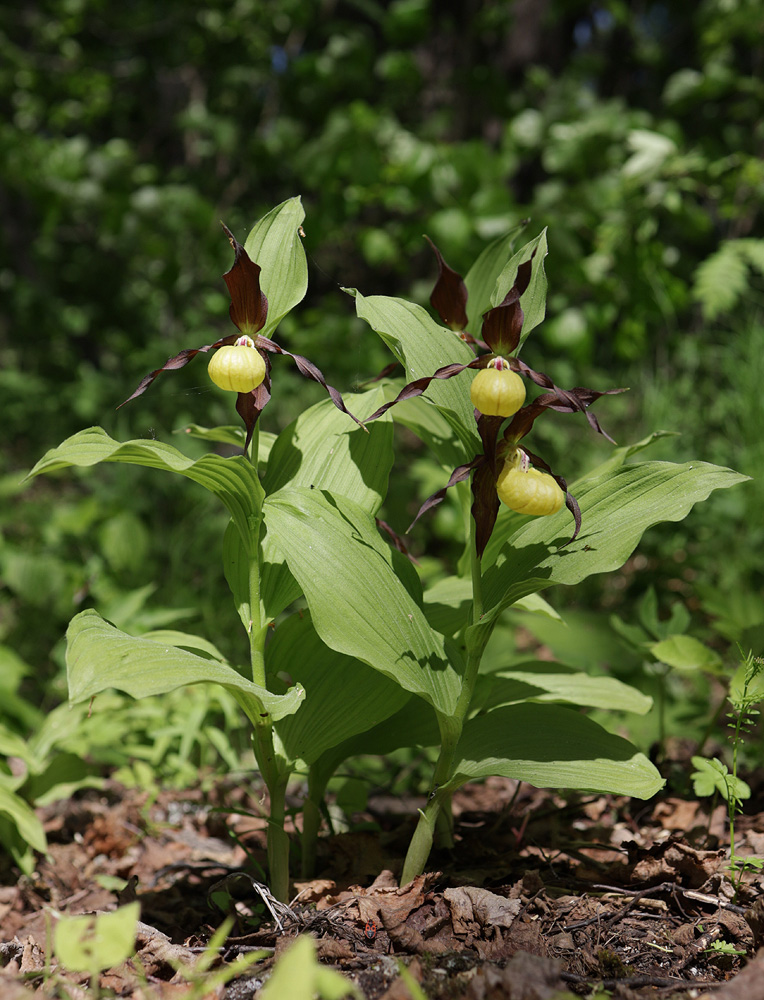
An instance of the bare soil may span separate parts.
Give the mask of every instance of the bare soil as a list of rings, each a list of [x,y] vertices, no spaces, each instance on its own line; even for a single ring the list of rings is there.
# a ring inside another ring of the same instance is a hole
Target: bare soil
[[[604,796],[565,797],[501,778],[466,787],[454,798],[455,847],[432,853],[429,872],[404,888],[397,881],[416,810],[425,801],[372,797],[366,814],[354,817],[357,831],[321,839],[318,878],[294,884],[294,902],[274,920],[257,888],[265,861],[263,802],[221,782],[212,792],[163,792],[156,800],[113,783],[42,811],[51,849],[32,877],[20,877],[8,864],[0,880],[0,997],[93,996],[87,976],[68,973],[46,951],[55,915],[103,912],[136,897],[142,905],[134,958],[102,975],[99,987],[109,995],[144,1000],[188,997],[193,987],[177,965],[192,967],[225,914],[215,904],[227,890],[235,924],[217,964],[263,948],[269,955],[238,979],[194,995],[225,1000],[255,1000],[276,958],[300,932],[314,936],[320,959],[348,976],[369,1000],[404,1000],[411,995],[399,973],[402,960],[430,999],[530,1000],[589,995],[598,988],[621,1000],[649,997],[719,997],[723,1000],[764,1000],[764,952],[753,958],[764,934],[763,875],[749,872],[736,893],[729,874],[729,841],[722,806],[709,815],[703,803],[664,796],[647,803]],[[764,856],[764,812],[738,818],[735,851],[744,855]],[[113,891],[114,876],[129,881],[120,894]]]

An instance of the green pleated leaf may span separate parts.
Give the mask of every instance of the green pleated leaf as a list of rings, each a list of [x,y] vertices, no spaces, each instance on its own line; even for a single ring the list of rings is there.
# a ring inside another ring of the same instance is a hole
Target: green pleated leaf
[[[471,641],[476,639],[479,631],[491,627],[499,613],[521,597],[555,584],[573,585],[593,574],[609,572],[620,567],[633,551],[645,530],[658,522],[683,520],[695,503],[704,500],[716,489],[726,489],[749,478],[727,469],[704,463],[675,464],[661,461],[624,466],[614,473],[578,484],[576,495],[581,508],[583,523],[581,532],[573,543],[566,545],[573,529],[573,517],[565,510],[551,516],[534,518],[517,530],[498,554],[494,564],[485,571],[483,591],[485,614],[480,624],[471,628]]]
[[[438,369],[450,363],[468,363],[475,358],[473,352],[456,334],[435,322],[422,307],[398,298],[382,296],[365,297],[354,289],[344,289],[355,298],[357,315],[364,320],[376,331],[405,368],[407,381],[431,375]],[[425,392],[425,397],[437,406],[459,438],[464,450],[462,460],[469,460],[481,449],[468,388],[474,375],[468,370],[450,379],[433,381]]]
[[[568,487],[575,496],[579,481],[594,479],[617,470],[626,464],[628,460],[656,443],[669,437],[679,437],[678,432],[659,430],[651,433],[637,442],[615,448],[604,462],[595,468],[587,472],[582,478]]]
[[[452,470],[463,463],[465,455],[464,446],[454,434],[451,426],[436,406],[431,405],[422,397],[414,397],[395,405],[389,412],[395,422],[406,427],[419,437],[433,455],[441,464],[449,475]],[[404,384],[400,383],[388,383],[385,387],[385,402],[394,399]]]
[[[498,280],[509,260],[519,231],[519,226],[512,231],[497,238],[485,247],[468,272],[464,279],[468,292],[467,311],[469,319],[467,330],[474,336],[479,337],[481,330],[483,314],[491,308],[492,304],[491,298]]]
[[[196,424],[190,424],[184,428],[182,432],[193,438],[231,445],[244,449],[246,441],[246,429],[242,426],[226,425],[209,428]],[[260,475],[264,473],[272,446],[276,439],[276,435],[261,428],[258,435],[259,446],[258,455],[258,468]]]
[[[460,689],[460,677],[447,656],[444,637],[430,628],[422,611],[393,569],[393,553],[380,537],[371,515],[349,499],[299,487],[287,487],[267,499],[264,510],[266,523],[307,600],[316,631],[330,648],[366,662],[410,692],[419,694],[444,715],[452,714]]]
[[[305,695],[301,688],[293,688],[285,695],[276,695],[252,683],[230,666],[222,662],[197,655],[177,646],[127,635],[106,622],[92,609],[76,615],[68,627],[66,656],[69,698],[71,703],[79,702],[107,689],[116,688],[137,699],[166,693],[177,688],[196,683],[217,683],[230,690],[253,723],[261,713],[270,713],[275,720],[296,711]]]
[[[548,252],[546,227],[536,238],[525,245],[511,258],[498,277],[494,291],[491,297],[491,305],[496,306],[501,303],[514,284],[519,266],[530,259],[534,251],[531,278],[528,286],[519,301],[524,314],[522,332],[517,351],[519,351],[531,331],[542,322],[545,316],[547,285],[544,264],[544,260]]]
[[[67,969],[76,972],[88,972],[92,974],[117,966],[136,952],[135,943],[137,924],[140,914],[140,903],[136,901],[123,906],[112,912],[106,913],[61,917],[55,927],[53,941],[55,953],[59,962]]]
[[[18,795],[1,780],[4,776],[0,776],[0,814],[6,817],[15,827],[22,842],[14,853],[20,858],[26,858],[22,845],[28,845],[35,850],[45,854],[47,850],[46,836],[42,824],[31,807]],[[31,870],[27,872],[25,866],[25,873],[29,874]]]
[[[646,799],[657,793],[664,783],[655,766],[627,740],[611,734],[578,712],[551,705],[524,704],[499,708],[467,721],[456,750],[453,774],[444,789],[452,791],[467,782],[491,776],[502,776],[525,781],[538,787],[551,787],[621,794]]]
[[[215,645],[202,637],[176,630],[164,629],[157,629],[142,634],[141,638],[160,644],[164,644],[191,650],[197,650],[207,654],[211,658],[221,663],[226,663],[225,658]]]
[[[264,623],[275,620],[278,615],[301,596],[302,588],[294,578],[285,560],[282,549],[271,533],[267,531],[261,538],[261,570],[260,581],[261,619]]]
[[[324,752],[311,767],[311,774],[315,776],[319,783],[326,782],[344,761],[366,754],[384,756],[400,748],[438,746],[442,740],[436,716],[432,708],[420,698],[411,696],[401,710],[372,728],[338,744]]]
[[[543,703],[559,702],[594,708],[645,714],[652,708],[653,700],[634,688],[612,677],[590,675],[556,662],[533,661],[519,664],[479,678],[471,708],[483,711],[505,705],[528,701]]]
[[[269,337],[284,315],[304,298],[308,283],[307,262],[298,229],[304,219],[305,214],[299,197],[294,197],[277,206],[255,224],[244,243],[244,247],[251,260],[261,266],[260,285],[268,300],[268,311],[265,326],[258,332],[263,336]]]
[[[330,400],[325,400],[306,410],[280,434],[272,449],[272,456],[263,481],[266,493],[274,493],[286,485],[304,486],[327,490],[350,498],[373,514],[378,510],[387,491],[387,484],[393,461],[393,434],[391,418],[387,415],[371,424],[366,432],[336,408]],[[261,612],[264,620],[273,620],[302,593],[271,534],[266,531],[262,538],[261,591]],[[345,396],[346,405],[361,419],[372,414],[385,400],[383,390],[378,388],[367,393]],[[239,570],[239,578],[247,588],[246,564]],[[235,555],[226,548],[227,565],[231,565]],[[241,593],[248,602],[248,589]]]
[[[287,673],[292,681],[300,683],[306,692],[306,700],[298,712],[281,720],[277,725],[277,730],[287,756],[292,761],[301,759],[310,765],[325,751],[360,733],[364,733],[399,710],[411,697],[400,686],[358,660],[338,653],[322,642],[312,625],[309,613],[294,614],[279,624],[266,652],[266,664],[269,677],[281,672]]]
[[[206,455],[195,461],[188,458],[172,446],[163,442],[136,440],[120,443],[110,438],[101,427],[92,427],[76,434],[48,452],[33,468],[27,478],[69,467],[89,467],[104,461],[139,465],[179,474],[199,484],[217,496],[226,506],[244,538],[249,540],[252,536],[252,523],[259,520],[264,494],[255,470],[245,456],[225,458],[217,455]]]
[[[281,433],[273,446],[263,485],[266,493],[271,494],[288,485],[311,487],[347,497],[371,513],[377,512],[387,492],[388,480],[394,457],[392,418],[386,415],[370,424],[367,432],[338,410],[331,400],[326,399],[307,409]],[[345,395],[344,399],[348,408],[361,420],[371,415],[387,399],[380,387],[366,393]]]
[[[249,629],[249,624],[253,619],[250,604],[249,569],[249,560],[241,540],[241,536],[235,523],[232,519],[226,527],[223,542],[223,567],[226,580],[233,595],[235,605],[241,621],[245,628]]]
[[[568,486],[574,496],[578,497],[580,484],[614,472],[623,467],[630,458],[665,437],[675,436],[673,432],[657,431],[635,443],[615,448],[607,459],[580,479]],[[508,540],[522,525],[531,521],[530,517],[516,513],[502,505],[492,534],[483,556],[482,562],[484,570],[495,562],[498,555]]]
[[[456,576],[450,576],[442,579],[426,590],[424,594],[424,611],[430,626],[440,632],[451,637],[469,621],[472,607],[472,584],[470,579]],[[560,621],[560,615],[538,594],[531,594],[515,602],[514,609],[543,615]]]
[[[723,669],[723,662],[717,653],[698,640],[688,635],[672,635],[661,641],[654,643],[649,646],[650,653],[660,662],[680,671],[689,671],[702,670],[707,672],[718,673]]]

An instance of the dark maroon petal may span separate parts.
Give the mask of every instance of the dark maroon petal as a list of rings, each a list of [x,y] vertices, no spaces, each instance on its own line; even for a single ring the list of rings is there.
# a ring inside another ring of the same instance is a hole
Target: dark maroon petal
[[[470,346],[479,348],[486,351],[490,350],[487,344],[483,340],[474,337],[466,332],[462,331],[457,334],[458,338]]]
[[[235,253],[234,263],[230,270],[223,275],[232,300],[229,312],[232,321],[243,334],[254,335],[265,325],[268,306],[267,299],[260,287],[260,266],[252,261],[244,248],[235,238],[229,229],[221,223]]]
[[[574,515],[575,523],[575,529],[573,534],[569,540],[560,547],[564,547],[572,543],[579,534],[582,524],[582,518],[580,508],[575,497],[566,490],[565,493],[565,503],[568,510]]]
[[[364,423],[353,415],[346,407],[340,392],[327,383],[320,369],[307,359],[299,355],[289,352],[268,338],[259,335],[255,341],[255,346],[260,349],[290,357],[295,363],[299,371],[302,375],[319,383],[327,392],[335,406],[352,419],[365,430]]]
[[[380,381],[386,378],[399,367],[400,363],[401,362],[395,361],[384,367],[377,375],[358,384],[358,388],[362,388]]]
[[[420,565],[419,561],[411,554],[401,536],[386,522],[379,518],[374,518],[378,528],[387,534],[394,548],[409,559],[415,565]]]
[[[496,486],[496,478],[493,470],[487,461],[475,469],[472,484],[473,502],[471,510],[475,523],[476,533],[475,538],[477,557],[481,558],[491,536],[499,510],[500,504]]]
[[[456,468],[452,473],[446,486],[437,491],[428,498],[421,506],[416,516],[407,530],[407,534],[411,531],[421,516],[427,511],[433,507],[438,505],[445,497],[448,489],[460,482],[462,482],[469,478],[472,470],[485,462],[485,456],[481,454],[475,457],[471,462]]]
[[[496,444],[499,430],[505,418],[501,416],[490,416],[482,414],[477,418],[477,426],[483,445],[483,450],[490,468],[495,479],[496,471],[495,466]]]
[[[119,404],[118,408],[145,392],[147,388],[151,385],[158,375],[165,371],[177,370],[183,368],[199,353],[205,353],[222,346],[233,343],[236,339],[237,334],[232,334],[210,345],[206,345],[196,349],[185,349],[167,360],[162,366],[143,378],[136,389],[123,403]]]
[[[543,401],[544,396],[540,396],[535,400],[518,410],[505,430],[503,437],[508,442],[517,442],[527,435],[531,429],[535,420],[548,408]]]
[[[512,367],[528,377],[539,386],[553,390],[549,393],[542,394],[531,404],[560,412],[584,412],[591,427],[614,444],[615,442],[600,425],[596,417],[587,408],[597,399],[606,394],[620,394],[628,389],[618,388],[600,391],[579,387],[569,390],[560,389],[546,374],[535,371],[514,357]]]
[[[467,369],[482,368],[488,364],[491,356],[484,356],[466,364],[452,363],[439,369],[432,375],[419,378],[405,385],[396,398],[382,406],[364,421],[367,423],[378,418],[398,403],[420,395],[424,392],[434,379],[448,379]]]
[[[437,258],[439,273],[434,289],[430,298],[431,305],[437,311],[445,325],[456,331],[462,331],[466,328],[468,321],[466,307],[468,292],[465,284],[460,274],[447,265],[438,249],[429,237],[425,236]]]
[[[236,409],[245,424],[246,432],[246,437],[244,449],[246,451],[250,445],[256,424],[262,411],[271,398],[270,359],[266,357],[266,374],[261,384],[253,390],[249,392],[237,394]],[[258,456],[253,456],[256,463]]]
[[[524,316],[519,300],[529,285],[531,274],[534,251],[530,260],[520,265],[513,285],[501,303],[484,314],[481,334],[491,351],[502,356],[511,354],[517,347],[520,341]]]
[[[524,314],[517,297],[514,301],[504,302],[488,311],[483,317],[482,334],[483,339],[494,353],[504,356],[512,353],[519,343],[524,319]]]

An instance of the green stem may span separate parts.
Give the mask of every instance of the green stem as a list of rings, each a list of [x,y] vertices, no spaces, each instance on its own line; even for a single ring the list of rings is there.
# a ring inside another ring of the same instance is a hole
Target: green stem
[[[438,714],[441,736],[441,747],[433,778],[429,801],[424,811],[420,811],[420,817],[408,850],[401,877],[401,885],[405,885],[424,871],[431,849],[440,811],[450,804],[451,792],[442,790],[451,777],[456,749],[472,699],[487,638],[487,634],[479,643],[471,644],[459,697],[452,716],[446,717]],[[481,561],[477,554],[474,517],[470,519],[471,576],[473,597],[471,619],[472,626],[478,624],[483,614]]]
[[[264,654],[265,641],[268,627],[263,626],[260,614],[260,584],[259,541],[260,521],[253,518],[250,524],[250,543],[255,550],[249,554],[249,568],[248,572],[250,619],[248,631],[252,680],[256,684],[262,687],[267,687]]]
[[[253,737],[254,751],[258,766],[269,793],[270,813],[267,836],[267,850],[271,892],[280,902],[287,902],[289,897],[289,841],[284,828],[286,789],[289,771],[276,753],[273,740],[273,726],[271,717],[265,713],[256,722]],[[249,538],[243,541],[248,558],[248,593],[250,613],[248,632],[252,680],[256,684],[267,689],[264,652],[267,629],[262,620],[260,610],[260,519],[252,517],[249,522]],[[259,446],[258,426],[256,424],[248,451],[249,459],[257,470]]]

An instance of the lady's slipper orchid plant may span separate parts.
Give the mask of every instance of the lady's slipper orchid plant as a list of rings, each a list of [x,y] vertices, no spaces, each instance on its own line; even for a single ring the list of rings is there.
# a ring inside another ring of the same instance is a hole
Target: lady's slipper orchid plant
[[[466,364],[452,363],[407,384],[396,397],[373,413],[366,422],[376,419],[397,403],[422,394],[434,379],[449,379],[469,368],[479,370],[471,385],[471,398],[484,451],[454,470],[446,485],[424,501],[409,531],[424,512],[442,502],[449,488],[472,477],[472,513],[475,523],[475,542],[478,558],[482,556],[494,527],[501,500],[516,512],[540,515],[556,513],[564,503],[575,518],[574,540],[581,528],[581,510],[562,477],[555,474],[544,460],[518,444],[545,410],[584,413],[593,429],[612,441],[588,408],[601,395],[619,393],[625,389],[595,390],[579,387],[567,391],[559,387],[545,374],[534,370],[512,354],[520,346],[524,314],[519,302],[531,279],[533,256],[519,266],[515,282],[501,303],[484,313],[480,340],[466,333],[468,290],[460,274],[448,266],[436,246],[428,239],[438,261],[439,275],[430,300],[444,323],[466,342],[489,351]],[[521,374],[548,391],[524,406],[525,390]],[[512,417],[500,442],[497,437],[506,417]]]
[[[213,382],[221,388],[238,393],[236,408],[246,427],[245,451],[249,446],[258,418],[271,396],[271,362],[267,352],[290,356],[302,375],[319,383],[327,392],[335,405],[361,426],[361,422],[347,410],[340,392],[328,384],[319,368],[306,358],[288,351],[270,339],[259,334],[267,319],[268,301],[260,286],[261,267],[252,260],[227,227],[222,226],[234,251],[234,262],[230,270],[223,275],[231,297],[229,316],[239,332],[222,338],[212,344],[193,349],[184,349],[142,379],[135,391],[122,405],[143,394],[162,371],[181,369],[198,354],[216,350],[210,362],[208,371]]]

